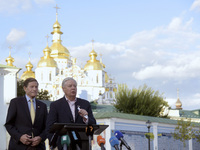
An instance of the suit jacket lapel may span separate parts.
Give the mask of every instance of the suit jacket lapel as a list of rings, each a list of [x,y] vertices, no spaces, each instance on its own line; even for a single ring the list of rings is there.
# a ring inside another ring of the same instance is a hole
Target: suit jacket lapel
[[[22,102],[22,104],[25,110],[25,114],[27,117],[30,123],[31,122],[32,123],[29,109],[27,100],[25,96],[24,95]]]
[[[78,115],[79,117],[78,110],[78,105],[80,108],[80,102],[78,98],[77,99],[77,100],[75,104],[75,120],[76,122]]]
[[[69,114],[70,118],[71,123],[72,121],[72,119],[75,123],[75,119],[74,121],[73,116],[69,105],[66,99],[65,98],[64,96],[62,100],[62,105],[64,109],[65,113],[64,111],[65,114]]]
[[[39,115],[41,111],[41,106],[39,104],[38,100],[35,99],[36,104],[35,113],[35,118],[34,125],[35,123],[38,119]]]

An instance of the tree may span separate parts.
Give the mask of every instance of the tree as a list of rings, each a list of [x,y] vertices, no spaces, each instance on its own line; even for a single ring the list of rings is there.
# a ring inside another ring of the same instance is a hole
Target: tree
[[[49,100],[51,96],[50,96],[48,91],[46,90],[41,89],[43,90],[39,91],[38,90],[38,94],[36,98],[40,100]],[[24,96],[25,94],[25,92],[23,88],[24,84],[24,80],[19,80],[21,79],[17,80],[17,96]]]
[[[183,142],[183,146],[186,147],[186,141],[196,137],[195,135],[196,131],[194,129],[193,131],[194,125],[192,125],[191,120],[192,119],[187,119],[185,122],[182,117],[181,119],[177,121],[177,125],[179,125],[175,128],[174,133],[172,133],[173,138],[177,140],[181,140],[179,141]]]
[[[24,80],[19,80],[21,79],[17,80],[17,96],[24,96],[25,94],[25,92],[23,88]]]
[[[116,109],[120,112],[132,114],[141,115],[152,116],[156,117],[161,116],[161,113],[165,107],[168,107],[168,104],[164,99],[159,93],[158,91],[155,91],[145,85],[144,86],[139,88],[140,89],[135,89],[129,90],[126,84],[121,84],[119,85],[118,86],[118,91],[116,94],[116,100],[114,105]]]
[[[40,100],[49,100],[51,96],[50,96],[48,91],[46,90],[41,89],[41,91],[39,91],[37,97],[36,98]]]

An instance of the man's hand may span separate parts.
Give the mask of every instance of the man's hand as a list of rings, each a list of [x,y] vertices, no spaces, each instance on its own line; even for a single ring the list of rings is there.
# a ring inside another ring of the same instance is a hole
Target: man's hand
[[[43,139],[39,136],[37,136],[31,139],[32,144],[30,145],[32,146],[37,146],[42,140]]]
[[[27,145],[31,144],[32,140],[31,142],[31,136],[26,134],[25,134],[20,137],[20,141],[24,144]]]
[[[84,116],[88,115],[88,112],[85,110],[84,109],[80,109],[78,113],[79,113],[80,116],[84,118]]]
[[[84,122],[86,123],[88,120],[89,119],[84,116],[88,116],[88,112],[87,111],[83,109],[79,109],[79,112],[78,112],[81,117],[83,117]]]

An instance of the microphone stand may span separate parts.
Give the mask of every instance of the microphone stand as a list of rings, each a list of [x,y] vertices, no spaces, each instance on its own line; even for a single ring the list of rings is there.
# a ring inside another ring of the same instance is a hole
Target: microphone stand
[[[91,145],[91,141],[94,131],[94,129],[92,125],[88,125],[85,130],[87,137],[88,135],[89,143],[89,150],[92,150]]]
[[[64,144],[63,149],[63,150],[67,150],[67,144]]]
[[[120,150],[122,150],[122,145],[123,145],[121,141],[120,146]]]
[[[89,150],[92,150],[91,145],[91,138],[92,140],[91,135],[88,136],[89,140]]]

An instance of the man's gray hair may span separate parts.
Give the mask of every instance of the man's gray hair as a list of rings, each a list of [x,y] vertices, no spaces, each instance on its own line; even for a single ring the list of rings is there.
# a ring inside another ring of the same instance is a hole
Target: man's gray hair
[[[70,81],[68,80],[72,80],[75,81],[76,84],[77,86],[77,84],[76,80],[75,79],[71,77],[69,77],[65,78],[62,82],[62,89],[64,86],[65,82]]]

